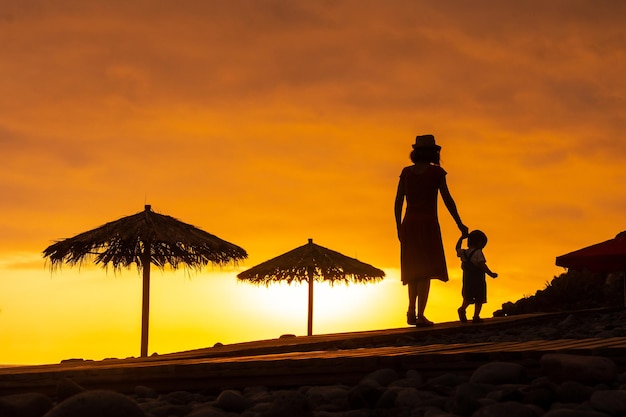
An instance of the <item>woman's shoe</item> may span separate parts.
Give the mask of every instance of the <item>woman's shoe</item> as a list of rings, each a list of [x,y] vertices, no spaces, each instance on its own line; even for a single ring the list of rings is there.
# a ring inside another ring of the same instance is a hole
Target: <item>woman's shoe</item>
[[[475,323],[482,323],[483,321],[483,319],[479,317],[473,317],[472,322]]]
[[[456,311],[458,311],[458,314],[460,322],[465,323],[467,323],[466,311],[461,308],[460,308]]]
[[[426,317],[422,316],[417,318],[416,326],[419,327],[430,327],[434,325],[434,323],[433,322],[428,320]]]
[[[417,323],[417,318],[415,314],[416,313],[411,313],[407,312],[407,324],[410,325],[416,325]]]

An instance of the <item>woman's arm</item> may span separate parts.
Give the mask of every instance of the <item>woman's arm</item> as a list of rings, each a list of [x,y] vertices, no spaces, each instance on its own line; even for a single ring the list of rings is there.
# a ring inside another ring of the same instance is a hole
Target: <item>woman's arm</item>
[[[402,220],[402,212],[404,201],[405,196],[404,189],[404,182],[402,176],[399,181],[396,195],[395,199],[394,210],[397,229],[398,238],[400,239],[400,228]]]
[[[440,181],[439,188],[440,192],[445,205],[456,223],[463,237],[468,235],[469,229],[462,222],[455,203],[451,195],[447,185],[446,177],[444,175]]]

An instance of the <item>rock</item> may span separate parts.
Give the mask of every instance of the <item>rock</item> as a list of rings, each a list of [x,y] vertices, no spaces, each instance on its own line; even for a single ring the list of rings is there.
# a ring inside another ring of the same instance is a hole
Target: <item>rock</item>
[[[517,363],[503,362],[491,362],[481,366],[475,370],[470,379],[470,382],[474,383],[495,384],[514,384],[522,382],[525,377],[525,371],[523,366]]]
[[[23,394],[16,394],[0,397],[0,416],[5,417],[40,417],[53,407],[52,399],[42,394],[36,393],[25,393]]]
[[[234,390],[223,390],[218,396],[215,402],[216,406],[226,411],[230,411],[239,413],[247,409],[250,405],[250,401],[245,397],[238,391]]]
[[[56,389],[56,395],[57,401],[62,401],[74,395],[79,394],[87,390],[72,380],[68,378],[63,378],[58,381]]]
[[[423,380],[422,375],[418,372],[414,370],[408,370],[405,378],[399,379],[393,381],[388,385],[391,387],[413,387],[417,388],[423,385]]]
[[[150,417],[181,417],[186,416],[192,411],[190,406],[186,405],[182,405],[168,404],[167,403],[150,409]]]
[[[192,402],[196,401],[201,402],[204,398],[200,395],[195,393],[191,393],[186,391],[173,391],[163,395],[163,399],[172,404],[177,405],[186,405]]]
[[[413,388],[401,388],[397,393],[395,400],[395,405],[398,407],[407,407],[412,409],[420,405],[422,401],[420,394],[417,389]]]
[[[565,381],[556,386],[556,394],[558,402],[567,403],[581,403],[589,399],[593,392],[593,388],[576,381]]]
[[[137,397],[143,399],[154,399],[158,398],[159,395],[156,390],[152,389],[152,388],[141,385],[139,385],[134,388],[134,392]]]
[[[190,413],[184,416],[187,417],[229,417],[233,415],[233,413],[227,412],[223,410],[210,406],[204,406],[194,410]]]
[[[626,415],[626,390],[596,390],[591,396],[589,401],[592,408],[611,415],[619,415],[621,416]]]
[[[479,400],[483,398],[488,394],[492,387],[491,385],[479,384],[469,382],[459,385],[451,399],[450,407],[453,414],[457,414],[463,416],[470,415],[475,411],[481,407],[480,401]]]
[[[537,417],[540,415],[532,408],[524,404],[517,402],[502,402],[488,405],[481,408],[472,415],[472,417],[504,417],[502,416],[511,417]]]
[[[418,388],[422,386],[423,384],[421,380],[421,379],[402,378],[404,379],[399,379],[394,381],[389,384],[389,387],[409,387]]]
[[[375,381],[379,384],[384,387],[388,386],[390,383],[400,378],[398,372],[393,369],[389,368],[384,368],[373,372],[367,375],[364,379],[367,379]]]
[[[398,389],[388,389],[384,390],[378,399],[375,406],[376,409],[389,409],[395,406],[396,399],[398,394]]]
[[[274,399],[268,412],[260,416],[264,417],[312,417],[313,415],[306,398],[303,394],[297,391],[282,390],[275,393]]]
[[[63,401],[46,413],[44,417],[145,417],[145,416],[138,404],[126,396],[112,391],[94,390],[75,395]]]
[[[354,409],[363,408],[371,408],[378,402],[384,390],[379,384],[371,380],[363,380],[362,382],[351,388],[348,393],[348,400],[350,408]]]
[[[305,395],[312,409],[316,410],[337,411],[349,409],[349,387],[338,385],[332,386],[315,386],[308,389]]]
[[[195,410],[185,416],[186,417],[228,417],[232,415],[232,414],[219,409],[213,407],[207,406]]]
[[[550,411],[544,414],[542,417],[610,417],[606,414],[602,413],[591,410],[575,409],[568,409],[564,408]]]
[[[468,382],[468,378],[457,374],[450,373],[446,373],[439,376],[431,378],[427,382],[427,386],[438,386],[451,387],[455,387],[463,383]]]
[[[565,354],[546,354],[541,357],[540,364],[543,373],[554,381],[559,382],[568,380],[581,382],[588,385],[592,385],[598,383],[610,383],[615,380],[617,373],[615,364],[611,359],[602,357]]]
[[[511,401],[522,402],[524,395],[522,389],[526,387],[525,385],[511,384],[507,384],[499,386],[494,386],[492,390],[488,394],[487,392],[486,398],[490,399],[496,402],[504,402]]]
[[[534,405],[544,410],[548,410],[557,399],[557,385],[548,380],[545,380],[540,378],[540,379],[534,381],[531,385],[524,389],[522,389],[522,402]]]

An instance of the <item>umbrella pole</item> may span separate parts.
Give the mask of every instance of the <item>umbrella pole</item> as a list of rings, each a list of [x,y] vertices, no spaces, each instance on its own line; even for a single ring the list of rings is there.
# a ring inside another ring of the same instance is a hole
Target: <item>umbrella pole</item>
[[[308,289],[308,324],[307,335],[310,336],[312,335],[313,321],[313,289],[314,277],[312,272],[309,268],[307,272],[309,288]]]
[[[141,357],[148,357],[148,336],[149,314],[150,283],[150,257],[149,246],[147,244],[142,257],[143,271],[143,282],[142,305],[142,318],[141,341]]]

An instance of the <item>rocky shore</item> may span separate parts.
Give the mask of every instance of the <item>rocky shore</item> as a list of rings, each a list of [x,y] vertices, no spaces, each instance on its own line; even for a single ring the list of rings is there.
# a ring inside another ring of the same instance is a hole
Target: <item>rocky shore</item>
[[[517,417],[601,417],[626,415],[626,373],[615,358],[549,353],[540,358],[540,374],[527,372],[523,364],[511,362],[490,362],[479,366],[470,374],[449,372],[427,377],[417,369],[403,371],[384,367],[365,376],[358,383],[351,385],[302,386],[276,389],[262,386],[251,386],[241,389],[224,389],[217,393],[177,391],[160,393],[147,386],[137,386],[132,394],[124,395],[111,391],[87,390],[67,379],[58,381],[57,392],[53,398],[39,393],[16,394],[0,397],[0,416],[5,417],[242,417],[390,417],[394,416],[409,417],[463,416],[484,417],[496,416]],[[515,325],[508,328],[494,328],[469,324],[453,332],[427,334],[423,337],[403,338],[398,344],[470,343],[498,341],[626,337],[626,312],[618,310],[611,312],[588,312],[584,314],[556,315],[540,322]]]

